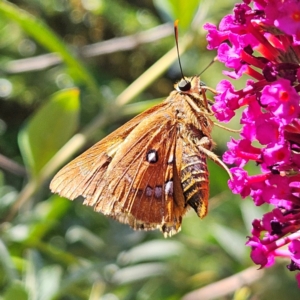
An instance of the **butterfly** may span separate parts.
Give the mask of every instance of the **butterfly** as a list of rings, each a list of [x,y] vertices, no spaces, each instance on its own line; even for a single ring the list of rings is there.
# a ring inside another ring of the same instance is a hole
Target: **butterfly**
[[[141,229],[148,230],[159,229],[165,237],[173,235],[180,231],[183,216],[189,208],[193,208],[201,219],[207,214],[209,194],[209,176],[206,158],[210,158],[230,173],[226,166],[212,151],[214,144],[211,134],[214,123],[210,118],[213,113],[206,97],[206,91],[211,90],[201,81],[199,75],[188,78],[184,77],[174,86],[175,88],[163,102],[149,109],[137,116],[103,139],[61,169],[55,176],[51,182],[50,187],[53,192],[72,200],[80,196],[84,196],[84,205],[93,206],[95,211],[100,212],[130,226],[134,229]]]

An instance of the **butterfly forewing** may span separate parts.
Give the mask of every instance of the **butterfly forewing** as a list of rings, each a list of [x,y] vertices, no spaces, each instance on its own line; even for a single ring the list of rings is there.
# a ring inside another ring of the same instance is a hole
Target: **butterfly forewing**
[[[153,113],[153,108],[152,108],[137,116],[97,143],[72,161],[59,171],[52,180],[49,188],[54,192],[58,193],[63,196],[72,200],[79,196],[86,196],[86,190],[91,190],[96,187],[95,183],[102,179],[101,178],[111,161],[123,142],[125,137],[145,118],[149,115]]]
[[[190,89],[182,91],[178,90],[172,92],[164,102],[142,113],[96,144],[66,166],[55,176],[50,185],[51,190],[65,197],[73,199],[81,195],[85,198],[84,204],[92,206],[96,210],[112,217],[123,223],[128,223],[133,229],[154,229],[158,228],[167,236],[177,233],[180,229],[182,218],[188,207],[192,207],[202,219],[207,211],[209,185],[206,158],[209,154],[213,144],[211,139],[212,121],[208,119],[207,103],[204,103],[199,77],[185,78],[185,83],[190,80]]]

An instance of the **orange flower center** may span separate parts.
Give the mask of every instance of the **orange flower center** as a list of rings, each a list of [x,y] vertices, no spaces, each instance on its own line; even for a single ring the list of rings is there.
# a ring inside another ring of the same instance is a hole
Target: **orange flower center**
[[[290,115],[294,114],[295,110],[295,106],[291,105],[289,109],[289,113]]]
[[[292,15],[292,19],[297,22],[299,22],[300,20],[300,11],[295,11]]]
[[[280,100],[285,102],[288,101],[289,97],[289,96],[288,92],[284,91],[281,91],[279,94],[279,96]]]

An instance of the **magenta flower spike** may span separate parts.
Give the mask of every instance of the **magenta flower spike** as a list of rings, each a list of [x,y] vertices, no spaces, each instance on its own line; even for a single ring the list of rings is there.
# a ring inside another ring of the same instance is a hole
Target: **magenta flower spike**
[[[251,247],[251,259],[261,267],[268,267],[273,265],[277,257],[290,258],[290,264],[286,267],[291,271],[298,271],[296,277],[300,288],[300,125],[300,109],[299,105],[300,77],[300,2],[296,0],[279,1],[273,0],[245,0],[241,4],[236,4],[233,10],[233,14],[225,16],[217,27],[211,23],[203,26],[208,32],[207,38],[209,50],[217,49],[217,58],[228,68],[223,73],[233,79],[238,79],[244,74],[250,76],[243,90],[235,90],[234,86],[227,80],[222,80],[217,87],[218,94],[215,98],[215,103],[212,108],[217,119],[222,122],[229,122],[238,108],[243,110],[240,122],[242,127],[240,140],[232,139],[228,144],[228,149],[222,158],[225,162],[234,166],[231,170],[233,177],[229,182],[229,186],[233,193],[240,194],[243,198],[250,196],[256,205],[268,204],[273,206],[273,210],[265,214],[261,220],[255,219],[253,223],[252,235],[246,244]],[[250,176],[244,168],[247,164],[253,162],[260,167],[260,174]]]

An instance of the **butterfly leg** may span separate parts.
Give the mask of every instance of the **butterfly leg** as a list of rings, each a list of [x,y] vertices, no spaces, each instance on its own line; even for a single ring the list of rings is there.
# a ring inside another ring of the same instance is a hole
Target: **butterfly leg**
[[[212,160],[226,171],[231,179],[232,179],[232,175],[230,171],[226,165],[223,162],[215,153],[208,149],[212,148],[211,147],[211,142],[208,137],[205,136],[200,139],[200,140],[197,144],[197,146],[198,150],[205,154],[206,156]]]

